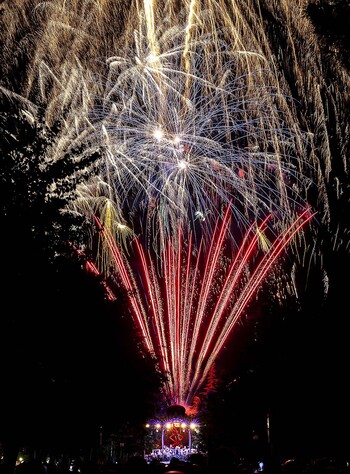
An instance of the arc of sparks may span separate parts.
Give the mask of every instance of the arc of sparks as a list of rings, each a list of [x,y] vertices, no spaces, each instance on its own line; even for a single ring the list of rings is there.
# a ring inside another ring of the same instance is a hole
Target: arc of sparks
[[[261,257],[258,244],[262,234],[268,229],[267,224],[271,219],[271,215],[267,216],[259,225],[253,223],[246,233],[239,248],[233,256],[231,246],[228,250],[231,213],[229,207],[222,219],[218,219],[209,248],[206,252],[201,244],[198,249],[194,246],[191,232],[186,245],[183,230],[180,224],[177,236],[169,239],[162,247],[162,273],[160,274],[150,249],[144,249],[139,240],[135,239],[135,252],[132,258],[120,248],[108,229],[103,227],[95,217],[97,223],[114,260],[116,272],[121,283],[127,291],[131,309],[134,319],[141,331],[147,349],[157,360],[166,380],[165,389],[167,397],[171,402],[189,406],[204,384],[210,369],[252,298],[261,287],[267,276],[282,253],[294,237],[314,215],[308,208],[293,220],[287,228],[272,239],[269,246],[263,248]]]

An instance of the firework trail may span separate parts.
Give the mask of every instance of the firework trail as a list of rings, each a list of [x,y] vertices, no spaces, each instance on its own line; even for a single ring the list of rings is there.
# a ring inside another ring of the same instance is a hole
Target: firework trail
[[[229,232],[232,215],[229,207],[223,217],[217,220],[209,249],[204,251],[204,246],[194,247],[191,236],[186,240],[180,227],[177,234],[162,244],[163,273],[158,273],[156,261],[158,257],[152,249],[146,251],[138,239],[134,239],[134,249],[131,255],[127,255],[100,221],[95,219],[100,231],[113,256],[115,266],[109,279],[113,279],[127,291],[130,310],[136,324],[140,331],[148,352],[155,357],[166,381],[164,391],[168,403],[191,406],[207,378],[209,371],[236,324],[247,310],[248,304],[271,272],[278,259],[298,232],[313,216],[307,208],[278,236],[268,236],[268,224],[272,216],[266,217],[259,225],[255,223],[248,230],[237,250],[233,250]],[[263,251],[260,244],[262,234],[268,243]]]

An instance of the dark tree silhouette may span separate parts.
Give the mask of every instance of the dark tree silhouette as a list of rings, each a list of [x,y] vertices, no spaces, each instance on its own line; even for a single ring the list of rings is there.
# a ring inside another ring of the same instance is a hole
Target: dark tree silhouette
[[[68,202],[75,197],[75,188],[78,181],[93,173],[99,154],[84,156],[83,149],[77,149],[57,162],[47,161],[47,152],[59,130],[59,125],[48,128],[43,121],[29,122],[25,115],[8,105],[1,119],[0,214],[2,226],[1,238],[2,258],[2,304],[0,358],[2,382],[0,397],[1,429],[0,440],[6,453],[5,468],[13,471],[16,449],[23,445],[62,450],[97,446],[100,426],[111,431],[128,422],[140,423],[147,407],[139,405],[139,400],[152,400],[150,393],[157,383],[157,375],[150,367],[150,358],[131,347],[133,329],[126,320],[127,309],[122,294],[113,303],[107,300],[100,278],[85,271],[85,261],[73,248],[80,248],[85,229],[83,220],[65,211]],[[76,155],[83,156],[78,162],[74,159]]]

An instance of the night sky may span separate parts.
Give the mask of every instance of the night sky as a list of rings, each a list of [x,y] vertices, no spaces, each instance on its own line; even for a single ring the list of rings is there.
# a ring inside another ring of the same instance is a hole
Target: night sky
[[[159,379],[148,356],[142,349],[138,333],[127,313],[124,294],[114,302],[106,301],[101,281],[84,270],[84,263],[69,246],[64,244],[70,223],[59,217],[60,198],[47,212],[34,169],[18,170],[11,160],[3,160],[0,173],[2,273],[2,297],[0,325],[0,369],[1,377],[0,408],[0,442],[14,441],[21,445],[74,449],[98,443],[100,426],[111,432],[121,430],[126,426],[142,424],[152,415],[158,402]],[[259,450],[258,443],[266,443],[266,415],[271,419],[271,448],[282,456],[346,456],[350,442],[349,373],[350,348],[348,328],[350,279],[349,224],[350,217],[348,172],[340,162],[349,164],[349,138],[345,136],[343,149],[337,148],[337,126],[330,113],[329,130],[335,163],[328,187],[332,219],[330,228],[321,228],[318,238],[323,254],[298,274],[300,300],[289,299],[283,306],[272,300],[268,292],[263,293],[257,304],[251,304],[248,315],[233,333],[216,365],[218,386],[207,398],[212,442],[222,446],[238,445],[242,450]],[[306,11],[315,26],[326,77],[326,83],[332,84],[332,60],[342,65],[344,81],[349,81],[350,59],[350,9],[346,1],[312,1]],[[18,112],[12,101],[4,99],[2,103],[0,148],[3,156],[10,156],[12,148],[19,147],[24,155],[35,133],[21,122],[18,126],[10,115]],[[52,221],[57,222],[54,240],[62,245],[64,257],[55,259],[50,230]],[[348,96],[344,96],[342,117],[350,117]],[[16,67],[21,71],[21,57],[10,68],[17,86]],[[321,261],[326,270],[329,288],[325,295]],[[46,144],[34,139],[38,146],[35,152],[44,154]],[[336,199],[336,180],[342,181],[342,195]],[[339,239],[332,239],[340,226]],[[259,434],[259,442],[254,442],[254,432]],[[10,82],[8,76],[4,82],[7,88]],[[266,9],[266,22],[271,21]],[[29,187],[34,197],[28,198]],[[20,140],[13,138],[18,132]]]

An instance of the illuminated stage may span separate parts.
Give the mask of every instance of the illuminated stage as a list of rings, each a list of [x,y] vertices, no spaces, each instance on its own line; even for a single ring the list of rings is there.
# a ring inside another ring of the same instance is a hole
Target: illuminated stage
[[[198,422],[187,416],[185,412],[185,408],[180,405],[173,405],[168,408],[165,417],[148,423],[146,427],[148,431],[148,447],[150,452],[146,456],[147,460],[157,459],[162,462],[169,462],[173,456],[184,461],[188,460],[190,455],[199,452],[199,445],[198,445],[200,429]]]

